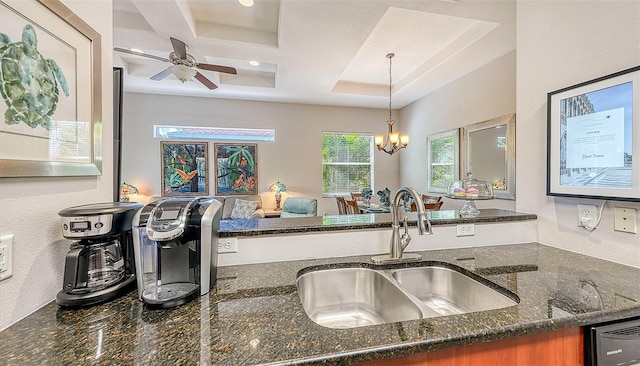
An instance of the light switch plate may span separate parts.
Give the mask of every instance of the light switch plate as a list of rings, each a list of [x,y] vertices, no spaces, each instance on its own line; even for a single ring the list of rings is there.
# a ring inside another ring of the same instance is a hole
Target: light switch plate
[[[636,234],[637,232],[636,209],[634,208],[614,207],[614,230]]]

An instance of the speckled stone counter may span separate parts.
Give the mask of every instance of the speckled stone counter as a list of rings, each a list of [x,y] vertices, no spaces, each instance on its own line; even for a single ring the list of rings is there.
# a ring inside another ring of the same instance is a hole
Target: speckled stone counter
[[[226,267],[220,268],[215,289],[208,295],[173,310],[147,310],[133,293],[107,304],[82,310],[61,310],[52,302],[0,333],[0,363],[7,365],[132,365],[189,365],[324,364],[349,364],[488,341],[636,316],[640,316],[640,269],[625,266],[533,243],[514,245],[442,250],[422,252],[426,260],[457,264],[517,294],[520,298],[520,304],[506,308],[462,315],[440,317],[348,329],[329,329],[316,324],[307,317],[300,303],[296,287],[296,273],[310,266],[336,266],[347,261],[358,267],[369,261],[369,257],[336,258]]]
[[[391,227],[391,213],[381,214],[336,215],[295,218],[274,218],[243,220],[222,220],[220,227],[220,237],[226,237],[252,236],[284,234],[307,232],[366,229]],[[536,220],[536,215],[501,209],[482,209],[479,216],[471,217],[462,217],[457,210],[427,211],[428,215],[432,225],[447,225],[467,223],[489,223]],[[409,226],[416,226],[416,215],[413,211],[407,215]]]

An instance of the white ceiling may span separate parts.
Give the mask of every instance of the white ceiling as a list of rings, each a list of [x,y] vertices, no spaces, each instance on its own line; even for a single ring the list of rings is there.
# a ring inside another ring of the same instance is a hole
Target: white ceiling
[[[218,85],[219,89],[209,90],[193,79],[183,84],[172,76],[159,82],[148,78],[171,65],[160,61],[114,51],[114,65],[125,67],[125,91],[206,97],[381,108],[389,108],[389,61],[385,54],[392,52],[393,109],[401,108],[460,77],[515,49],[515,0],[256,0],[253,7],[242,6],[237,0],[114,0],[114,47],[140,49],[150,54],[166,58],[171,50],[170,35],[190,45],[188,51],[198,62],[237,67],[238,76],[199,70]],[[262,64],[257,67],[250,66],[248,60],[257,60]]]

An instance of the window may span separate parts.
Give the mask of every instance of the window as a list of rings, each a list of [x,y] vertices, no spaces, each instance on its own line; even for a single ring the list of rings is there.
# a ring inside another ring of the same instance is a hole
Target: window
[[[261,141],[275,141],[275,130],[271,129],[255,129],[233,128],[199,127],[182,126],[154,125],[154,138],[159,139],[171,139],[226,140]]]
[[[372,135],[323,132],[322,138],[323,189],[323,195],[327,196],[344,195],[353,192],[359,192],[364,188],[373,187],[373,176],[374,160],[373,162],[374,143]]]

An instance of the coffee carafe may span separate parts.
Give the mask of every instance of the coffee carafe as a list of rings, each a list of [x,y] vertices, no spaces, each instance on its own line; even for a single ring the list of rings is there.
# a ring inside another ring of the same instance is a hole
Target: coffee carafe
[[[128,203],[110,202],[70,207],[58,212],[61,217],[64,238],[79,240],[72,243],[66,256],[63,283],[63,288],[56,297],[57,304],[63,307],[79,307],[97,305],[111,300],[131,290],[135,285],[135,268],[133,257],[132,220],[134,215],[143,205],[139,203]]]

